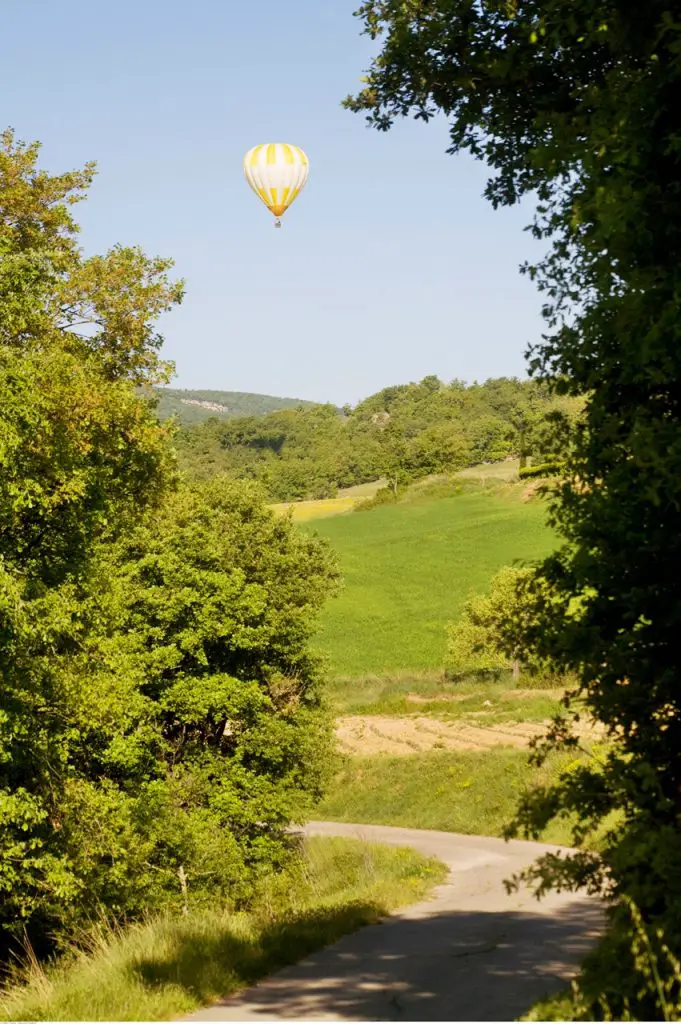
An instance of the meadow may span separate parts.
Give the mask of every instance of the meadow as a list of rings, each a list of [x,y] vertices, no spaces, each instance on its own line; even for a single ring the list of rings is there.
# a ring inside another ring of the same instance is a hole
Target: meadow
[[[331,690],[331,701],[338,716],[336,730],[342,756],[341,767],[325,797],[314,813],[319,818],[430,829],[500,837],[513,817],[519,796],[525,789],[550,786],[564,769],[570,771],[586,760],[601,757],[605,738],[592,724],[576,700],[572,708],[583,713],[577,728],[580,745],[570,753],[553,755],[539,768],[529,762],[530,739],[545,732],[546,723],[563,710],[563,689],[523,689],[523,683],[515,687],[510,678],[494,682],[468,679],[454,685],[425,675],[414,678],[403,677],[363,679],[344,683],[336,681]],[[570,844],[571,821],[555,821],[540,838],[547,842]]]
[[[316,645],[329,656],[332,677],[349,677],[441,669],[445,661],[445,625],[458,617],[471,592],[485,592],[494,573],[504,565],[532,562],[550,553],[557,540],[546,522],[545,504],[538,498],[524,499],[522,484],[500,489],[475,488],[436,499],[413,500],[315,521],[302,527],[327,539],[339,556],[345,588],[324,610]]]
[[[304,522],[314,519],[321,519],[346,513],[353,511],[362,501],[374,497],[377,491],[385,485],[385,481],[380,480],[357,485],[339,490],[337,496],[333,498],[274,503],[271,507],[279,514],[290,514],[294,522]]]
[[[547,785],[556,779],[560,770],[580,762],[577,755],[553,756],[541,769],[529,766],[527,751],[500,747],[480,751],[447,751],[433,750],[404,757],[349,757],[329,793],[317,809],[316,815],[327,820],[388,825],[500,837],[513,817],[520,794],[527,788]],[[570,844],[569,822],[554,821],[540,838],[545,842]]]

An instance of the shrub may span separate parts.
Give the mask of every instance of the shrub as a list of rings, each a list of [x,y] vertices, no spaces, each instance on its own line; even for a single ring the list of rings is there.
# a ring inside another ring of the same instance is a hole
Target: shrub
[[[222,897],[244,898],[261,871],[282,862],[288,847],[285,829],[318,797],[330,767],[330,728],[319,701],[319,665],[306,649],[316,614],[337,575],[323,542],[302,537],[287,519],[273,515],[254,486],[221,479],[172,494],[154,517],[114,544],[101,547],[93,563],[87,593],[67,586],[39,602],[23,603],[21,593],[6,586],[2,596],[13,615],[15,670],[10,675],[10,698],[18,699],[18,673],[32,686],[23,690],[24,711],[12,719],[18,734],[11,748],[14,785],[4,803],[5,823],[2,919],[5,929],[26,924],[36,932],[70,927],[102,909],[117,916]]]
[[[547,462],[541,464],[524,467],[519,470],[519,475],[520,479],[554,476],[561,472],[564,463],[558,462]]]
[[[394,504],[397,500],[397,496],[391,487],[381,487],[372,498],[363,499],[355,504],[353,511],[367,511],[389,504]]]
[[[555,677],[549,665],[529,656],[520,641],[516,640],[515,635],[526,619],[534,614],[534,606],[528,594],[527,585],[534,577],[534,569],[504,567],[492,578],[489,595],[473,595],[465,605],[460,620],[448,627],[448,653],[447,674],[452,680],[470,675],[497,676],[511,670],[515,679],[519,678],[521,671],[530,675],[537,685],[555,685]]]

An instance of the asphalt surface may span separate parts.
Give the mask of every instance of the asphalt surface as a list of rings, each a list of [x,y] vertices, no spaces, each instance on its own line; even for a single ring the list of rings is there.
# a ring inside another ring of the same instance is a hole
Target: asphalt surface
[[[502,882],[552,846],[413,829],[322,822],[308,825],[305,832],[312,835],[345,836],[393,845],[405,845],[442,860],[449,868],[448,880],[429,899],[364,928],[226,1000],[192,1015],[188,1020],[209,1021],[372,1020],[379,1021],[513,1021],[523,1014],[533,1002],[564,987],[602,928],[602,910],[596,901],[574,894],[552,894],[538,902],[529,890],[507,895]]]

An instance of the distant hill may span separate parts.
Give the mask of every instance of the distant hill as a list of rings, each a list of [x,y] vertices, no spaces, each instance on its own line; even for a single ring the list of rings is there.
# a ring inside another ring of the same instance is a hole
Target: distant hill
[[[393,488],[433,475],[451,474],[468,467],[512,458],[536,463],[558,460],[565,443],[565,422],[576,422],[581,408],[571,396],[554,395],[544,382],[501,378],[470,386],[458,381],[446,383],[431,375],[419,383],[391,386],[344,411],[329,403],[296,409],[284,408],[262,415],[215,419],[186,426],[175,440],[180,466],[190,477],[204,479],[218,473],[261,481],[272,503],[335,497],[338,490],[387,478]],[[192,392],[197,395],[216,396],[215,392]],[[229,409],[229,395],[223,400]],[[262,396],[249,396],[263,402]]]
[[[163,387],[153,389],[160,398],[158,409],[159,418],[163,420],[175,415],[184,425],[192,425],[214,417],[225,419],[243,416],[259,416],[286,409],[301,407],[312,407],[315,403],[298,399],[274,397],[266,395],[228,391],[175,389]]]

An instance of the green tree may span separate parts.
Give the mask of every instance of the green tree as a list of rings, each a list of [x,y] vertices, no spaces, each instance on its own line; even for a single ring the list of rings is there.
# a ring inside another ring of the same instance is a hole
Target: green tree
[[[77,229],[68,207],[82,197],[93,170],[53,177],[37,169],[38,147],[19,144],[6,132],[0,146],[0,743],[0,946],[27,927],[30,938],[44,942],[102,909],[120,917],[184,901],[244,896],[257,872],[280,861],[286,851],[286,824],[303,813],[329,770],[328,725],[319,704],[319,666],[307,649],[316,611],[337,580],[335,568],[321,543],[300,537],[288,520],[275,518],[252,486],[223,481],[178,491],[169,428],[158,422],[153,402],[139,395],[169,372],[158,356],[157,317],[181,298],[181,286],[168,280],[169,261],[148,259],[137,249],[116,248],[105,257],[84,258],[75,243]]]
[[[135,905],[181,899],[178,874],[181,867],[192,900],[247,896],[255,873],[280,862],[288,847],[286,827],[309,810],[331,768],[329,723],[320,706],[320,663],[307,649],[319,608],[336,584],[337,572],[325,544],[299,534],[290,521],[267,510],[258,486],[219,478],[174,493],[153,520],[127,535],[115,548],[103,550],[97,569],[99,578],[112,581],[93,593],[89,612],[99,624],[79,653],[83,676],[79,709],[79,745],[89,756],[89,780],[96,789],[113,776],[119,792],[133,801],[133,820],[156,873],[145,871],[146,896],[139,878]],[[89,886],[91,900],[98,895],[95,886]]]
[[[526,647],[526,638],[529,628],[537,624],[542,605],[537,599],[538,584],[535,569],[507,567],[501,569],[491,580],[489,594],[474,595],[466,602],[460,619],[448,627],[448,654],[447,671],[452,678],[460,678],[468,675],[497,676],[506,671],[511,671],[516,681],[524,673],[549,679],[554,677],[551,667],[538,659],[534,652]]]
[[[0,554],[9,563],[46,583],[74,571],[92,539],[104,529],[111,529],[114,505],[118,523],[137,515],[141,506],[158,499],[166,484],[172,462],[167,443],[168,430],[158,425],[148,404],[136,398],[133,385],[150,385],[166,377],[171,368],[157,358],[161,339],[153,327],[160,314],[182,299],[182,284],[168,280],[169,260],[149,260],[137,249],[116,248],[105,257],[84,258],[76,243],[78,229],[69,208],[84,197],[95,167],[54,177],[37,168],[39,146],[17,143],[9,130],[0,136],[0,431]]]
[[[574,837],[579,845],[615,811],[623,824],[607,833],[600,858],[585,850],[566,858],[545,858],[538,870],[540,885],[588,884],[613,896],[631,896],[648,922],[663,926],[677,955],[681,945],[681,692],[677,640],[681,619],[681,436],[679,407],[681,355],[678,297],[681,292],[681,106],[681,20],[678,5],[670,0],[503,0],[482,4],[464,0],[370,0],[358,10],[368,33],[382,44],[359,95],[346,101],[351,110],[364,110],[378,129],[388,129],[396,117],[411,114],[426,121],[441,111],[450,119],[451,153],[466,149],[494,171],[485,193],[496,207],[532,195],[537,199],[534,235],[551,243],[546,258],[527,270],[545,296],[546,338],[530,353],[531,370],[552,383],[557,393],[585,397],[584,423],[571,437],[568,478],[557,493],[552,513],[567,543],[541,570],[561,597],[548,605],[540,628],[529,632],[527,641],[580,676],[579,690],[590,710],[616,738],[604,768],[584,768],[549,793],[535,792],[526,801],[522,820],[534,831],[556,812],[577,811],[580,822]],[[619,947],[613,955],[617,979],[608,994],[617,1017],[628,995],[636,1013],[656,1015],[656,1007],[639,1000],[631,958]],[[575,598],[581,601],[581,615],[569,617],[566,612]]]
[[[380,474],[386,478],[395,498],[397,497],[399,488],[404,486],[410,481],[411,477],[409,466],[409,448],[402,432],[397,424],[389,420],[381,428],[379,436],[379,453]]]
[[[460,619],[448,627],[448,674],[454,677],[462,677],[468,675],[499,675],[505,671],[512,670],[514,679],[519,679],[521,662],[525,653],[522,648],[508,651],[508,641],[507,622],[516,620],[523,607],[518,583],[532,574],[532,570],[505,567],[492,578],[489,595],[473,595],[465,604]]]
[[[306,814],[332,768],[329,724],[320,702],[320,665],[307,649],[318,609],[336,584],[337,573],[324,545],[297,532],[290,521],[268,511],[256,486],[220,479],[169,494],[154,516],[113,543],[101,543],[92,553],[87,578],[54,586],[29,600],[11,573],[0,575],[3,636],[0,666],[3,680],[2,849],[0,925],[7,935],[26,926],[34,939],[66,930],[102,910],[121,917],[189,902],[247,898],[257,873],[281,863],[288,849],[286,826]]]
[[[58,665],[63,654],[76,649],[84,627],[82,611],[93,551],[105,537],[112,539],[160,503],[174,476],[167,429],[159,424],[149,403],[137,397],[134,388],[164,379],[168,371],[156,355],[160,340],[152,327],[159,314],[181,299],[182,286],[168,279],[169,262],[148,260],[137,250],[118,249],[102,259],[86,260],[76,243],[77,229],[69,208],[83,198],[95,168],[53,176],[37,168],[38,146],[18,144],[10,131],[0,135],[0,676],[2,691],[0,721],[0,919],[3,927],[46,922],[55,904],[77,901],[80,894],[63,847],[64,815],[68,802],[70,721],[61,714]]]

